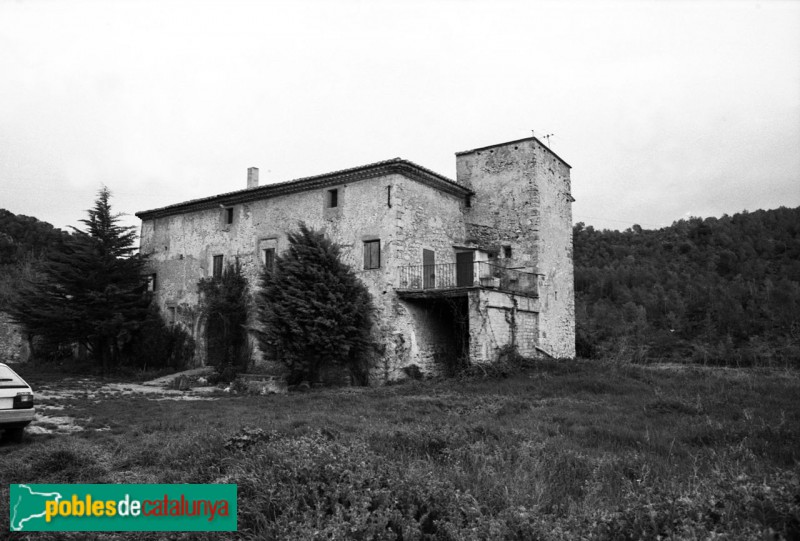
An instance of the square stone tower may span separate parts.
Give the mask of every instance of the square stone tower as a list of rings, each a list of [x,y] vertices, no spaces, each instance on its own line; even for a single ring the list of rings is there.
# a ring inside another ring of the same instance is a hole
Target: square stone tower
[[[475,193],[465,213],[467,240],[489,253],[497,265],[537,274],[540,309],[538,325],[540,352],[553,357],[575,357],[574,286],[572,228],[570,166],[535,137],[524,139],[457,153],[457,182]]]

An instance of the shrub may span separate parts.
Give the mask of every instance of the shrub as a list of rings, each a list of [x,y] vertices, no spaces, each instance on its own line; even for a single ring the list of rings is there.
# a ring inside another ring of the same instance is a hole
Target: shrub
[[[321,233],[299,223],[299,230],[288,234],[290,248],[276,258],[274,269],[266,268],[262,276],[262,290],[258,298],[258,317],[263,327],[258,337],[261,349],[269,361],[273,351],[289,370],[288,383],[295,384],[305,381],[319,383],[326,368],[337,366],[348,368],[354,382],[364,385],[368,383],[368,356],[373,347],[370,331],[372,326],[373,303],[366,287],[340,258],[340,248]]]
[[[165,368],[180,370],[187,368],[193,361],[195,350],[195,341],[180,325],[166,325],[156,306],[151,306],[150,313],[140,329],[133,335],[130,342],[123,351],[123,361],[126,365],[146,370]]]
[[[387,462],[370,451],[363,442],[339,442],[320,432],[315,432],[291,438],[257,433],[240,435],[230,447],[238,450],[240,440],[247,451],[244,456],[237,453],[231,480],[239,485],[239,532],[246,536],[274,539],[416,539],[424,538],[457,539],[455,533],[464,531],[466,525],[481,515],[474,498],[457,490],[451,483],[425,471]],[[249,439],[257,440],[251,446]]]
[[[207,363],[215,367],[218,381],[232,381],[238,373],[246,370],[251,360],[251,353],[246,327],[248,319],[248,285],[238,261],[233,265],[228,265],[221,276],[201,279],[198,285],[201,294],[200,307],[206,321],[205,339],[206,343]]]

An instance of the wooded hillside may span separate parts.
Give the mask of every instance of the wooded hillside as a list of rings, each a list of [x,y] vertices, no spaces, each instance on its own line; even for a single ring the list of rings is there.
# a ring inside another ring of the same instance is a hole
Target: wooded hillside
[[[762,210],[714,218],[681,220],[661,230],[644,230],[637,226],[622,232],[594,229],[581,223],[574,226],[577,346],[578,355],[591,358],[616,358],[638,361],[661,360],[689,360],[711,364],[800,366],[800,208],[781,208],[774,210]]]
[[[30,256],[39,257],[45,250],[63,242],[69,235],[47,223],[32,217],[21,215],[16,215],[5,209],[0,209],[0,266],[17,264]]]
[[[659,360],[692,361],[711,364],[800,366],[800,208],[754,211],[716,218],[681,220],[661,230],[645,230],[637,226],[625,231],[600,231],[580,223],[574,226],[577,346],[577,355],[590,358],[615,358],[642,362]],[[34,218],[19,215],[0,209],[0,305],[27,267],[45,251],[62,243],[68,234]]]
[[[0,209],[0,310],[9,296],[18,286],[20,280],[32,277],[37,264],[43,255],[49,250],[62,247],[70,235],[46,222],[40,221],[36,218],[22,215],[16,215],[5,209]]]

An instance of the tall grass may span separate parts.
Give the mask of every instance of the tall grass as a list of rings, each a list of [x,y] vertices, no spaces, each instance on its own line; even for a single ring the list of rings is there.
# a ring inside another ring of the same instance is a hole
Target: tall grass
[[[67,400],[65,414],[112,427],[111,432],[85,432],[67,436],[33,436],[21,446],[0,447],[0,477],[5,492],[9,482],[149,482],[236,483],[239,487],[239,539],[573,539],[708,538],[712,537],[792,539],[800,534],[800,377],[794,372],[664,368],[572,362],[542,365],[507,378],[425,381],[377,389],[333,389],[299,395],[225,398],[206,402],[157,402],[139,397],[110,399],[100,403]],[[7,491],[0,496],[0,520],[8,520]],[[136,534],[108,534],[109,538],[147,538]],[[228,535],[202,534],[198,538],[223,539]]]

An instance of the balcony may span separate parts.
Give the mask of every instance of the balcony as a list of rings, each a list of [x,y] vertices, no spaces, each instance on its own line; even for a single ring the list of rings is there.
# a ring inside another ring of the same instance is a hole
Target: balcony
[[[403,266],[398,268],[398,283],[397,288],[401,290],[447,290],[460,288],[479,287],[490,288],[523,294],[532,297],[538,297],[538,283],[537,274],[507,268],[484,261],[473,261],[471,262],[448,263],[429,265]]]

